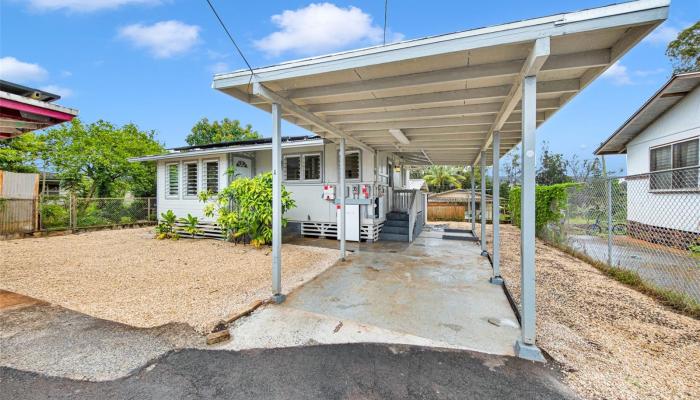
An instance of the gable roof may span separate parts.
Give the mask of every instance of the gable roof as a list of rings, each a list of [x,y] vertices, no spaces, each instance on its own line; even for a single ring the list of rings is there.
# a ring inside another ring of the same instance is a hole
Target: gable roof
[[[680,74],[675,75],[665,84],[649,99],[619,128],[595,150],[594,155],[619,154],[626,154],[626,148],[627,144],[659,118],[681,101],[691,92],[700,85],[700,71]]]

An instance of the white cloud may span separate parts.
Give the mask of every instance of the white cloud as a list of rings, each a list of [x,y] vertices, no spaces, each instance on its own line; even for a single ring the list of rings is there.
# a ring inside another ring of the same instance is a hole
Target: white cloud
[[[612,80],[614,84],[619,85],[629,85],[633,83],[629,72],[627,67],[623,65],[616,61],[609,69],[604,72],[602,76],[605,78]]]
[[[61,77],[65,77],[64,78],[72,76],[72,72],[67,70],[62,70],[60,73]]]
[[[173,20],[158,22],[152,25],[135,24],[124,27],[119,30],[119,36],[131,42],[134,46],[148,50],[155,58],[166,58],[175,56],[186,52],[192,48],[199,40],[200,27],[195,25],[189,25],[179,21]]]
[[[279,30],[255,42],[255,46],[269,55],[276,56],[286,52],[291,52],[303,55],[312,55],[342,49],[354,43],[363,42],[373,44],[383,42],[383,28],[372,23],[372,17],[359,8],[351,6],[345,8],[339,7],[331,3],[315,3],[296,10],[286,10],[281,13],[271,17],[272,22],[279,27]],[[392,41],[401,40],[404,36],[398,32],[390,35]]]
[[[657,44],[666,45],[673,40],[675,40],[680,31],[678,28],[671,26],[666,22],[658,27],[642,41],[653,44]]]
[[[12,57],[7,56],[0,58],[0,77],[4,80],[16,82],[20,83],[45,80],[48,76],[48,72],[42,67],[39,64],[24,62]]]
[[[231,71],[231,67],[227,63],[223,62],[216,62],[209,67],[210,71],[215,74]]]
[[[61,96],[64,99],[72,96],[73,95],[73,91],[71,89],[56,85],[47,85],[40,88],[40,90],[41,90]]]
[[[29,6],[33,9],[41,11],[45,11],[64,10],[74,12],[91,12],[106,9],[114,9],[124,5],[139,4],[156,4],[160,3],[160,0],[28,0]]]

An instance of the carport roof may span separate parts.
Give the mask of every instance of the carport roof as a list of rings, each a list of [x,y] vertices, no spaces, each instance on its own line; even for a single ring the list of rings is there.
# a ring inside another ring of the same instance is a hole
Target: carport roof
[[[333,141],[344,137],[351,146],[397,153],[409,164],[469,164],[477,162],[483,150],[490,165],[493,132],[501,131],[501,155],[518,145],[521,138],[520,98],[522,77],[537,75],[537,124],[541,124],[663,21],[667,17],[669,0],[642,0],[477,29],[287,62],[272,66],[215,75],[212,87],[266,111],[270,111],[272,102],[279,103],[284,111],[283,118]]]

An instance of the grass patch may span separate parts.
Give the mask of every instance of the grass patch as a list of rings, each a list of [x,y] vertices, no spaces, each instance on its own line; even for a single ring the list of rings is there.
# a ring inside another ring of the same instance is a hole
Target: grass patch
[[[605,263],[573,250],[563,245],[547,241],[546,244],[587,263],[591,265],[602,272],[606,275],[636,290],[653,298],[662,304],[684,315],[700,320],[700,303],[693,298],[685,294],[673,290],[662,288],[647,282],[637,272],[612,267]]]

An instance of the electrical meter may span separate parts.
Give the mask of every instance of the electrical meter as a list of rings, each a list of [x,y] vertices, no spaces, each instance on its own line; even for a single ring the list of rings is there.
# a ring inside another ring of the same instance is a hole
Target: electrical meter
[[[323,188],[323,194],[322,196],[324,200],[333,201],[335,200],[335,186],[331,185],[324,185]]]

